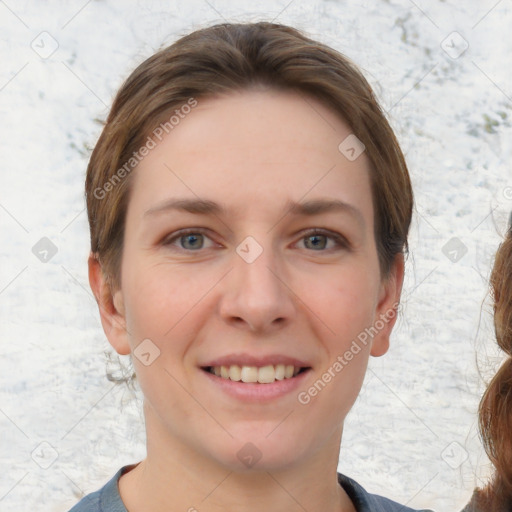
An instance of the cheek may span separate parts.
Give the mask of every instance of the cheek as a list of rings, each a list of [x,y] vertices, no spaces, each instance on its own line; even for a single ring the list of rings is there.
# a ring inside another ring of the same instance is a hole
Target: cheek
[[[308,388],[301,390],[297,398],[303,409],[306,425],[313,430],[320,428],[325,429],[336,429],[342,424],[357,398],[361,389],[366,371],[370,348],[362,346],[351,350],[351,346],[340,342],[337,350],[333,351],[327,364],[317,378]],[[317,418],[316,423],[313,418]]]
[[[184,318],[193,308],[204,292],[204,287],[199,287],[199,277],[189,276],[187,272],[182,272],[165,264],[153,264],[140,262],[138,266],[127,267],[126,290],[127,322],[130,333],[141,336],[162,340],[170,335],[178,324],[180,319]]]
[[[146,401],[161,413],[163,403],[166,410],[188,414],[192,406],[187,404],[187,397],[180,384],[186,380],[184,360],[193,335],[190,322],[191,314],[198,299],[180,276],[179,272],[163,272],[163,266],[134,270],[127,281],[126,318],[132,352],[132,358],[138,380]],[[141,354],[143,345],[151,356],[144,358]]]
[[[202,327],[212,315],[213,306],[208,291],[214,288],[219,279],[215,272],[190,272],[188,268],[182,269],[165,263],[134,266],[126,280],[125,302],[126,306],[126,319],[132,351],[136,350],[141,341],[147,339],[154,343],[160,352],[158,361],[161,366],[175,373],[187,372],[186,358],[190,356],[190,347],[198,343],[197,338]],[[139,364],[138,372],[144,373],[147,369]]]
[[[328,281],[324,280],[325,285],[322,291],[316,295],[312,301],[313,309],[318,312],[319,318],[325,318],[325,322],[335,334],[335,344],[356,336],[373,322],[378,300],[378,287],[375,282],[375,276],[366,268],[350,268],[330,275]]]

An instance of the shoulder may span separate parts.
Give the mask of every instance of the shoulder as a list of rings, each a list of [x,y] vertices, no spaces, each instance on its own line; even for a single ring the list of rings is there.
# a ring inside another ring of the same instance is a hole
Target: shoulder
[[[485,510],[479,506],[478,506],[477,502],[479,497],[478,490],[475,490],[472,496],[470,501],[464,508],[461,512],[477,512]]]
[[[97,512],[101,511],[99,503],[100,490],[95,492],[90,494],[83,497],[69,512]]]
[[[368,493],[364,488],[355,481],[339,473],[338,474],[338,481],[353,502],[357,512],[432,512],[425,509],[421,510],[412,509],[383,497]]]
[[[126,508],[121,500],[118,488],[118,483],[120,476],[134,466],[124,466],[100,489],[83,497],[69,512],[127,512]]]

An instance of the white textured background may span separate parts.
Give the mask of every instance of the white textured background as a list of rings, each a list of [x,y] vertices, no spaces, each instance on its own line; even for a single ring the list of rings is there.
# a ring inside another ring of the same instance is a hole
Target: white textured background
[[[136,462],[144,456],[144,428],[139,403],[126,389],[107,380],[105,351],[108,347],[87,279],[88,232],[82,191],[88,154],[100,133],[95,118],[104,119],[117,88],[139,62],[182,34],[214,22],[273,20],[294,26],[345,53],[362,68],[387,112],[408,159],[416,196],[416,210],[411,234],[403,312],[389,354],[371,362],[365,386],[346,423],[339,468],[367,488],[414,507],[431,507],[439,511],[459,510],[489,469],[476,432],[476,410],[484,381],[499,362],[492,336],[489,305],[484,302],[490,265],[512,205],[512,75],[511,0],[467,2],[390,0],[386,1],[299,0],[261,1],[146,1],[83,0],[45,2],[0,0],[0,406],[0,510],[67,511],[81,496],[102,486],[121,465]],[[58,252],[44,264],[31,251],[42,237],[49,237]],[[453,58],[461,45],[455,31],[470,45],[460,57]],[[444,245],[455,236],[459,248],[450,255]]]

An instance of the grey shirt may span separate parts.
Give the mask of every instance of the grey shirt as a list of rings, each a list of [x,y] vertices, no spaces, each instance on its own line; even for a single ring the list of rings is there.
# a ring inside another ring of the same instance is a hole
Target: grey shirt
[[[121,499],[118,488],[118,481],[122,474],[132,469],[134,465],[122,467],[106,485],[99,490],[86,496],[68,512],[128,512]],[[338,481],[352,501],[357,511],[358,512],[433,512],[428,510],[417,511],[382,497],[368,493],[355,481],[341,474],[338,474]]]

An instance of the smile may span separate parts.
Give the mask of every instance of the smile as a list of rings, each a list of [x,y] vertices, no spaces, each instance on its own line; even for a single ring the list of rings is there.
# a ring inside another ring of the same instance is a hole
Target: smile
[[[267,365],[259,367],[255,366],[241,366],[237,365],[223,366],[211,366],[202,368],[206,371],[222,379],[238,382],[251,383],[270,384],[274,382],[292,378],[305,371],[309,368],[295,366],[291,365],[278,364],[276,365]]]

